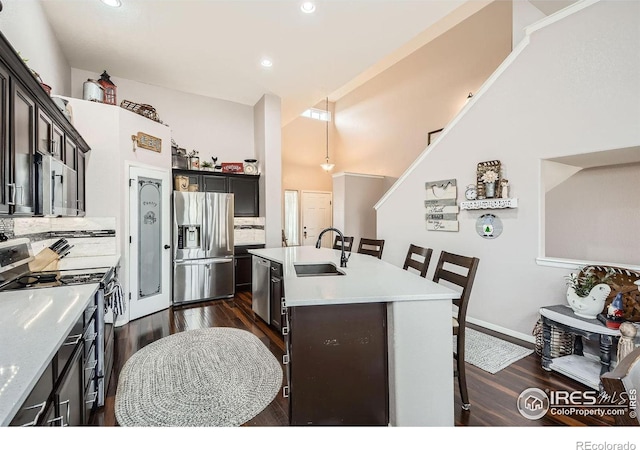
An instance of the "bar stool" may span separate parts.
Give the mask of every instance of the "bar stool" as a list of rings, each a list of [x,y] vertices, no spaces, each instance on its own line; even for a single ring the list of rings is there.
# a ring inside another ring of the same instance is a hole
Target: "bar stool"
[[[370,255],[381,259],[382,254],[385,240],[380,240],[364,238],[361,238],[359,244],[358,248],[357,253]]]
[[[344,239],[344,251],[347,252],[351,252],[353,244],[354,238],[353,236],[345,236]],[[335,235],[335,240],[333,245],[333,249],[340,250],[342,250],[342,241],[339,235]]]
[[[411,244],[407,253],[403,268],[405,270],[412,268],[418,271],[421,277],[425,278],[428,268],[432,252],[432,248],[425,248],[412,244]],[[423,258],[422,262],[421,260],[412,258],[416,255]]]

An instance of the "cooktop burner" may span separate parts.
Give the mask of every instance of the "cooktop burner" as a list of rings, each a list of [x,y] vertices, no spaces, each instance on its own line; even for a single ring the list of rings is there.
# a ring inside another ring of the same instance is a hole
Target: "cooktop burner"
[[[0,291],[8,290],[27,289],[41,288],[83,284],[100,283],[106,275],[107,271],[101,271],[101,269],[96,269],[92,272],[64,271],[40,272],[30,273],[19,277],[0,288]]]

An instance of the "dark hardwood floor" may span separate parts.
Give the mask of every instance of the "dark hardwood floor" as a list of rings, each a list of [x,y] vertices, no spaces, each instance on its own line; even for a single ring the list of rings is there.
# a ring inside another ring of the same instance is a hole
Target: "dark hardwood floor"
[[[545,371],[541,368],[539,356],[535,353],[522,359],[493,375],[467,363],[467,382],[472,405],[469,411],[462,410],[456,382],[455,397],[455,425],[460,426],[517,426],[521,427],[550,426],[598,426],[615,424],[612,417],[575,416],[556,416],[548,414],[539,420],[530,420],[523,417],[516,408],[516,399],[523,390],[533,387],[549,390],[585,391],[586,387],[558,373]],[[114,410],[114,405],[118,376],[124,364],[131,355],[151,342],[177,332],[208,327],[235,327],[252,332],[268,347],[278,360],[282,361],[284,346],[282,337],[260,319],[255,317],[251,309],[251,293],[238,293],[234,299],[214,301],[184,307],[168,309],[131,322],[116,329],[116,342],[114,370],[104,406],[93,415],[93,425],[108,426],[117,426]],[[288,401],[279,394],[269,406],[244,426],[279,426],[288,424]],[[531,348],[530,344],[499,336]],[[482,330],[490,334],[496,334],[486,330]]]

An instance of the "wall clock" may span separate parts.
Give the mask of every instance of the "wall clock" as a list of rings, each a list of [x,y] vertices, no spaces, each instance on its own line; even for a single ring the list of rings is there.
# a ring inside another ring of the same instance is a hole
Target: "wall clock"
[[[466,190],[465,193],[465,198],[468,200],[476,200],[477,198],[477,187],[474,185],[468,185]]]

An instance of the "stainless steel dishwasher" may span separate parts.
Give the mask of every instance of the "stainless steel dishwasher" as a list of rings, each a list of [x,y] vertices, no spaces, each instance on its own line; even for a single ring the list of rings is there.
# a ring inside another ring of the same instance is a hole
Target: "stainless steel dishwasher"
[[[252,265],[253,263],[252,280],[252,308],[254,312],[268,324],[271,322],[269,297],[270,287],[270,268],[271,264],[269,260],[253,255]]]

